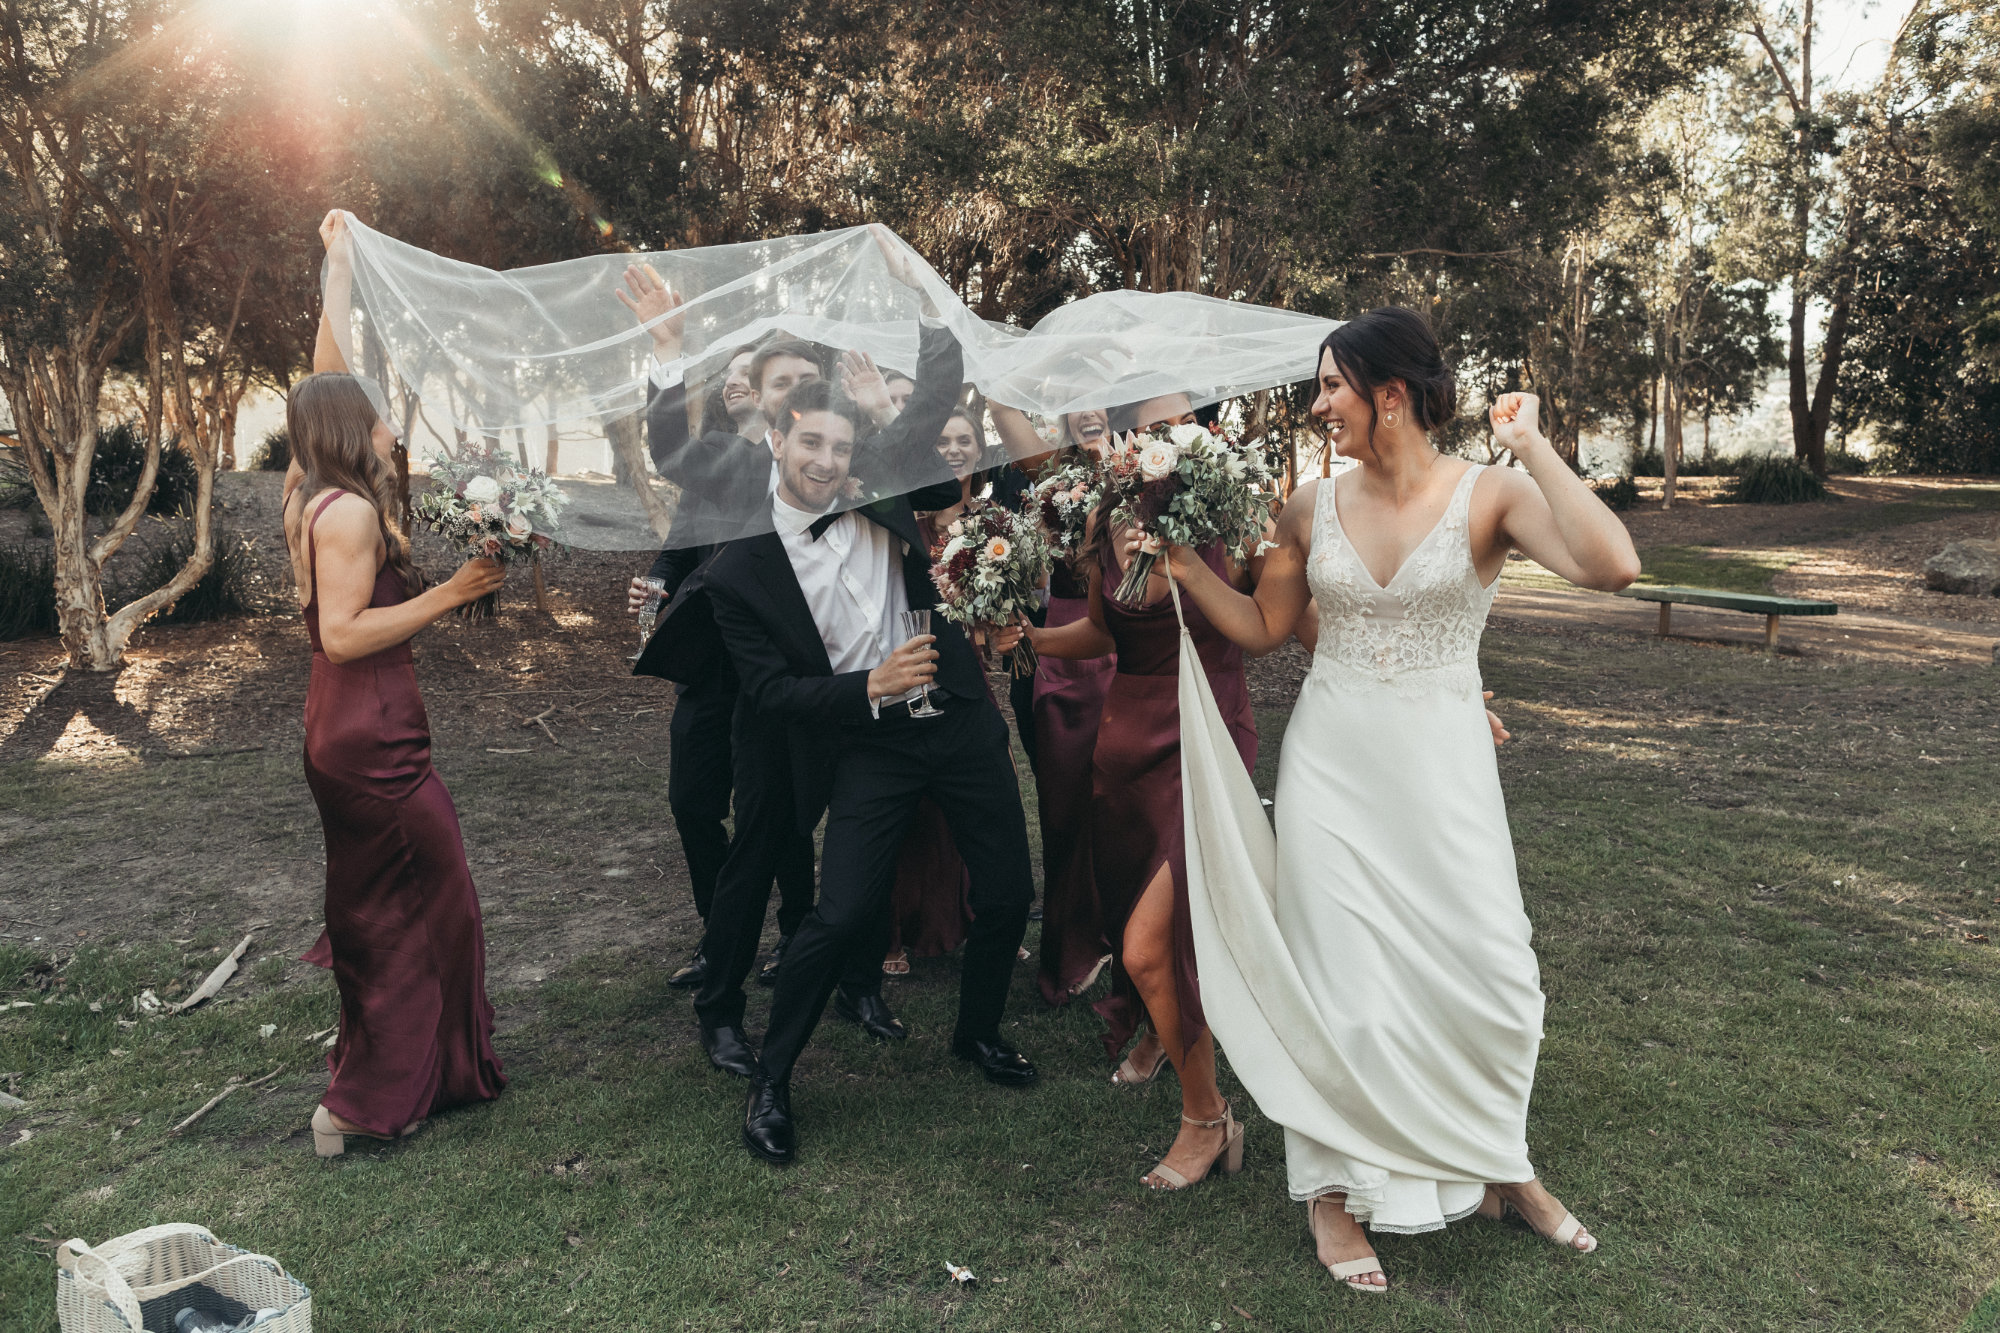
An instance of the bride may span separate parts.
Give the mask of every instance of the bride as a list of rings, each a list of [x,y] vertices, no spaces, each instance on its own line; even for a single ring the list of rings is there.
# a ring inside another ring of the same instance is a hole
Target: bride
[[[1578,585],[1616,591],[1638,575],[1639,561],[1624,527],[1538,433],[1535,397],[1507,393],[1491,409],[1492,433],[1527,469],[1484,467],[1438,453],[1428,436],[1455,414],[1455,387],[1426,321],[1407,309],[1381,308],[1340,326],[1322,343],[1314,414],[1357,469],[1300,487],[1284,509],[1253,596],[1235,590],[1184,547],[1168,553],[1173,576],[1214,627],[1252,654],[1278,647],[1316,595],[1322,633],[1283,744],[1275,807],[1276,869],[1213,877],[1197,910],[1199,965],[1209,1022],[1262,1111],[1285,1126],[1291,1197],[1305,1202],[1319,1260],[1354,1292],[1382,1293],[1389,1282],[1365,1232],[1428,1232],[1475,1212],[1498,1219],[1509,1206],[1546,1239],[1587,1254],[1597,1242],[1537,1180],[1527,1153],[1526,1120],[1544,1008],[1482,696],[1476,650],[1502,565],[1516,548]],[[1238,820],[1248,839],[1270,838],[1261,818]]]

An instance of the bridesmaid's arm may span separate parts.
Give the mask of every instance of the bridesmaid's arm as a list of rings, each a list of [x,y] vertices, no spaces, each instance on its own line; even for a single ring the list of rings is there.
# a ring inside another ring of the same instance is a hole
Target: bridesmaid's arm
[[[1189,548],[1174,546],[1167,553],[1173,576],[1218,631],[1252,655],[1269,654],[1291,637],[1310,598],[1305,574],[1317,481],[1293,494],[1277,523],[1275,549],[1265,552],[1253,594],[1245,595],[1225,581]]]
[[[339,665],[405,642],[438,617],[501,586],[505,573],[495,560],[468,561],[446,582],[392,607],[370,607],[381,558],[381,539],[374,507],[357,496],[343,495],[329,505],[309,531],[310,558],[315,568],[321,644],[327,659]]]
[[[352,243],[344,215],[340,210],[331,210],[322,222],[320,232],[327,252],[326,269],[326,292],[322,315],[316,333],[313,355],[314,373],[345,372],[349,369],[335,336],[335,319],[345,325],[351,321]]]
[[[1116,650],[1116,644],[1105,625],[1102,606],[1101,576],[1094,568],[1091,574],[1089,596],[1089,615],[1060,627],[1027,627],[1025,636],[1037,655],[1070,660],[1088,660],[1104,656]]]

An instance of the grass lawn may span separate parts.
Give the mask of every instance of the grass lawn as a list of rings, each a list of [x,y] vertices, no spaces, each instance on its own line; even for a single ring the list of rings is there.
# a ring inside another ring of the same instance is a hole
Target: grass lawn
[[[829,1020],[800,1068],[801,1161],[772,1171],[737,1146],[742,1085],[706,1068],[684,996],[665,989],[662,951],[616,938],[498,996],[512,1087],[495,1105],[441,1116],[412,1142],[317,1162],[302,1127],[325,1079],[310,1034],[335,1022],[331,980],[278,958],[254,965],[212,1005],[177,1018],[135,1018],[132,996],[198,978],[241,932],[230,922],[58,951],[1,946],[0,1019],[0,1065],[30,1104],[0,1135],[0,1333],[55,1328],[49,1240],[189,1219],[281,1260],[311,1285],[322,1330],[759,1329],[1632,1330],[2000,1328],[2000,1306],[1974,1307],[2000,1270],[2000,1133],[1993,1124],[2000,1022],[2000,834],[2000,695],[1990,668],[1946,672],[1816,663],[1681,643],[1497,631],[1487,642],[1487,680],[1517,738],[1501,760],[1550,1007],[1529,1140],[1548,1181],[1604,1242],[1588,1259],[1476,1219],[1427,1236],[1380,1238],[1395,1290],[1383,1300],[1350,1296],[1312,1263],[1302,1208],[1285,1200],[1281,1133],[1249,1106],[1249,1169],[1176,1196],[1149,1196],[1136,1181],[1174,1133],[1176,1086],[1114,1093],[1087,1008],[1043,1009],[1023,972],[1008,1035],[1036,1058],[1046,1078],[1025,1094],[983,1085],[946,1056],[956,967],[933,959],[888,992],[916,1036],[886,1049]],[[117,881],[87,837],[56,836],[83,811],[181,846],[212,845],[216,875],[239,874],[237,839],[205,822],[216,792],[271,794],[243,837],[316,837],[289,746],[267,752],[63,767],[27,760],[0,766],[0,860],[49,883]],[[558,816],[564,800],[616,819],[629,800],[583,742],[539,756],[540,814],[525,815],[521,787],[491,780],[509,761],[468,743],[439,749],[474,840],[515,823],[514,865],[549,869],[551,915],[592,910],[568,888],[594,869]],[[166,1132],[232,1075],[280,1077],[231,1099],[182,1137]],[[1262,779],[1268,792],[1285,715],[1265,711]],[[979,1290],[953,1290],[945,1261],[973,1267]]]
[[[1806,557],[1804,550],[1781,548],[1734,548],[1688,545],[1656,545],[1640,548],[1642,572],[1636,582],[1643,585],[1700,587],[1755,594],[1771,594],[1774,577]],[[1509,560],[1501,575],[1509,586],[1555,590],[1575,590],[1572,584],[1525,558]]]

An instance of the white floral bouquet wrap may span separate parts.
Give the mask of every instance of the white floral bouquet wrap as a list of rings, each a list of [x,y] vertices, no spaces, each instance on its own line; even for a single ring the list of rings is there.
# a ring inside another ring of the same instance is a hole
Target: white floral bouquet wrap
[[[1129,605],[1141,601],[1159,552],[1170,544],[1197,548],[1219,540],[1233,559],[1246,560],[1271,545],[1264,539],[1277,480],[1261,447],[1231,435],[1220,427],[1187,423],[1126,434],[1107,451],[1102,468],[1112,524],[1137,528],[1143,541],[1114,596]]]
[[[459,545],[466,559],[493,558],[505,564],[539,560],[544,552],[563,553],[559,513],[569,500],[543,471],[514,464],[495,451],[464,458],[439,460],[431,465],[431,489],[413,499],[412,510],[419,523]],[[497,608],[496,594],[488,594],[460,610],[469,619],[491,619]]]
[[[948,539],[933,564],[932,579],[942,599],[937,610],[948,620],[968,628],[1003,629],[1029,613],[1039,604],[1039,590],[1049,572],[1050,547],[1033,518],[985,500],[974,500],[947,529]],[[1015,676],[1033,675],[1038,661],[1026,639],[1012,653]]]

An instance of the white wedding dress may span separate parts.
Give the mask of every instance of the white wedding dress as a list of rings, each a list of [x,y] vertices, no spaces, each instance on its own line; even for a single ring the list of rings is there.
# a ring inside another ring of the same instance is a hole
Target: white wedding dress
[[[1283,740],[1272,832],[1197,671],[1181,671],[1182,718],[1205,714],[1204,725],[1182,729],[1189,893],[1204,1009],[1215,1036],[1262,1113],[1285,1127],[1290,1191],[1295,1200],[1344,1191],[1348,1210],[1378,1231],[1432,1231],[1475,1210],[1488,1183],[1531,1179],[1524,1128],[1544,1011],[1491,735],[1484,715],[1476,653],[1494,591],[1480,584],[1470,556],[1468,511],[1480,466],[1462,477],[1442,518],[1385,587],[1377,586],[1340,528],[1333,479],[1319,484],[1308,576],[1321,616],[1318,651]]]

